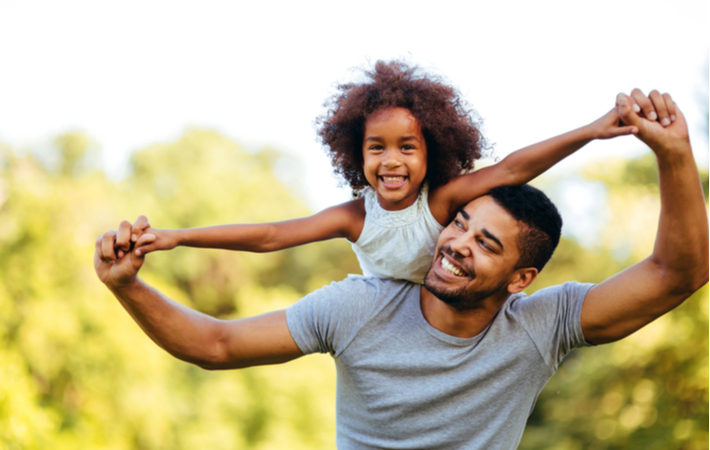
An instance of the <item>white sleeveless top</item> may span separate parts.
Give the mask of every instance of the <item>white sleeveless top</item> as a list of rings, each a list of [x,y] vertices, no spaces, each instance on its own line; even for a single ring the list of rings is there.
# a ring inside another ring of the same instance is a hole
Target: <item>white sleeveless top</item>
[[[424,184],[415,203],[405,209],[397,211],[384,210],[378,202],[376,192],[369,186],[360,193],[364,198],[366,215],[362,231],[358,239],[352,246],[365,276],[406,280],[421,284],[432,263],[434,250],[440,233],[444,227],[438,223],[431,213],[428,204],[428,186]]]

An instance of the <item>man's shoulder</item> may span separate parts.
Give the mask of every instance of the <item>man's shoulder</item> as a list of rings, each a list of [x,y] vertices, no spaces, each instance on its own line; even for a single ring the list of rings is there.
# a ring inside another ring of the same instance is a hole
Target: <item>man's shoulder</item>
[[[529,295],[522,293],[512,295],[506,303],[504,308],[509,309],[521,308],[548,303],[556,303],[562,300],[577,300],[582,301],[587,293],[594,285],[593,283],[583,283],[575,281],[571,281],[558,285],[548,286],[540,289]]]
[[[343,280],[333,282],[307,295],[297,303],[319,304],[326,304],[330,307],[341,308],[345,311],[352,308],[362,311],[363,305],[386,304],[394,299],[406,296],[421,286],[405,280],[386,279],[356,275],[352,275]]]

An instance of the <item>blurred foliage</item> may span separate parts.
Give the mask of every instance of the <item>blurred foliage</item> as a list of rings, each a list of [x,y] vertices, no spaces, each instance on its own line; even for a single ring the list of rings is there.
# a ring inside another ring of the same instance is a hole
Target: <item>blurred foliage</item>
[[[285,155],[266,149],[251,154],[217,133],[192,129],[176,142],[152,146],[134,154],[129,177],[120,182],[110,181],[96,166],[96,146],[82,133],[59,136],[53,145],[21,156],[0,144],[0,368],[0,449],[313,449],[334,447],[335,372],[328,356],[310,356],[284,365],[211,373],[173,359],[149,340],[95,277],[91,260],[96,236],[144,213],[157,228],[191,227],[222,223],[274,221],[306,215],[310,211],[293,195],[299,188],[280,182],[273,167],[298,166]],[[681,307],[620,343],[573,352],[540,397],[521,444],[522,449],[707,449],[708,435],[708,286]],[[181,249],[150,255],[141,276],[173,299],[219,317],[248,316],[288,306],[305,293],[360,269],[346,241],[330,241],[270,254]],[[608,191],[608,220],[595,247],[584,247],[572,240],[564,240],[555,257],[536,282],[533,289],[569,280],[600,281],[650,252],[659,210],[654,158],[588,167],[583,176],[606,183]]]
[[[613,344],[576,350],[568,356],[540,396],[528,423],[520,448],[553,450],[690,449],[708,449],[708,288],[707,284],[678,308],[625,339]],[[563,239],[555,255],[533,285],[534,290],[573,279],[582,282],[600,282],[647,256],[653,248],[660,207],[656,158],[650,153],[644,157],[628,161],[618,160],[590,165],[581,172],[587,180],[604,182],[607,190],[606,224],[599,232],[597,247],[585,248],[573,241]],[[708,171],[702,169],[700,174],[707,201]],[[556,184],[552,184],[545,187],[554,194]]]

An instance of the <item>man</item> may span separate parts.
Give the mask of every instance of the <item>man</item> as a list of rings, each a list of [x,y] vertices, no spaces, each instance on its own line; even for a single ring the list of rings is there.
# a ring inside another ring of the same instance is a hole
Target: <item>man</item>
[[[143,261],[139,245],[152,239],[149,229],[132,244],[131,234],[147,229],[147,220],[141,217],[133,227],[124,221],[117,232],[109,232],[98,238],[95,260],[97,274],[149,336],[174,356],[209,369],[224,369],[285,362],[311,352],[330,352],[335,359],[338,375],[337,412],[339,448],[456,448],[515,449],[538,394],[573,347],[611,342],[623,338],[677,306],[708,281],[708,227],[703,195],[690,147],[685,120],[668,95],[651,92],[648,97],[635,89],[630,97],[620,94],[616,103],[622,121],[637,128],[637,136],[652,148],[658,159],[662,207],[655,248],[648,258],[596,286],[574,283],[548,288],[527,297],[521,293],[535,278],[558,244],[561,221],[554,207],[540,191],[527,187],[498,189],[468,204],[441,234],[430,271],[423,286],[393,280],[351,279],[335,283],[310,295],[285,310],[233,321],[216,320],[170,300],[136,278]]]

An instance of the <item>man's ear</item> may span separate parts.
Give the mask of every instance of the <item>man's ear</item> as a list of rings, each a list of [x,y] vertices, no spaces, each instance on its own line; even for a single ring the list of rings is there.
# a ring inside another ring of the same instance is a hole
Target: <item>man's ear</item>
[[[525,289],[533,282],[536,277],[538,273],[538,269],[531,267],[525,268],[517,269],[512,276],[508,285],[508,292],[511,294],[519,293]]]

